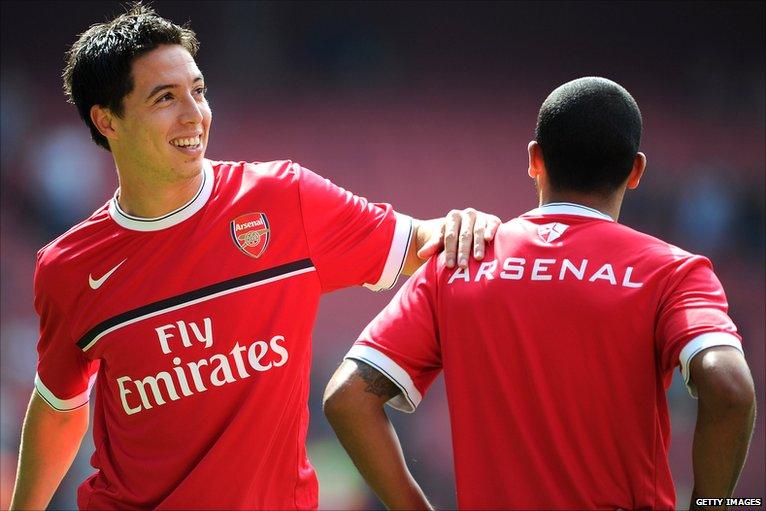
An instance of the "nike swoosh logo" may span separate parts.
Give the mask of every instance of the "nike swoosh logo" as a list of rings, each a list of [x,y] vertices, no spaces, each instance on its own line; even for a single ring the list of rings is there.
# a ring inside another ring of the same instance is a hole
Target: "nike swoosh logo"
[[[98,279],[94,279],[90,273],[89,276],[89,284],[91,289],[95,290],[101,287],[101,286],[123,263],[128,259],[123,259],[123,260],[101,277]]]

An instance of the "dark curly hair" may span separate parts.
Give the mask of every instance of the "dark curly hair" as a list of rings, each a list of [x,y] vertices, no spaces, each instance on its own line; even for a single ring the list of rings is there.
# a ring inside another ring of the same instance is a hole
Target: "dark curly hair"
[[[550,184],[554,190],[607,194],[613,192],[628,178],[638,151],[642,132],[642,117],[636,101],[622,86],[608,79],[596,77],[585,77],[568,82],[555,89],[542,104],[538,116],[535,137],[542,151]]]
[[[118,116],[123,116],[123,98],[132,91],[134,84],[131,72],[133,62],[135,58],[165,44],[182,45],[193,57],[197,53],[199,43],[194,32],[186,26],[179,26],[160,16],[150,7],[139,2],[132,5],[126,12],[107,22],[93,25],[80,35],[67,53],[63,74],[64,90],[69,102],[76,106],[80,116],[89,128],[94,142],[105,149],[110,150],[108,142],[91,121],[90,110],[95,105],[105,107]]]

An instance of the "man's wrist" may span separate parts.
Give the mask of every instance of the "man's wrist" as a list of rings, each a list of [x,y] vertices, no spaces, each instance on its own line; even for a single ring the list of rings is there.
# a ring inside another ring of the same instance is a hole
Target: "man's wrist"
[[[423,220],[413,219],[413,230],[414,234],[413,238],[415,241],[417,251],[423,248],[434,235],[440,233],[441,225],[444,221],[443,219],[439,219]]]

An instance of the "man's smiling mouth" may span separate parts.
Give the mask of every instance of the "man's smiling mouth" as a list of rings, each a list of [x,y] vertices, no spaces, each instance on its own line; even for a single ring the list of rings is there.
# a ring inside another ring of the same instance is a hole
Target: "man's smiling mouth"
[[[185,138],[180,138],[170,141],[170,144],[180,148],[187,148],[194,149],[200,146],[201,142],[201,138],[199,135],[195,137]]]

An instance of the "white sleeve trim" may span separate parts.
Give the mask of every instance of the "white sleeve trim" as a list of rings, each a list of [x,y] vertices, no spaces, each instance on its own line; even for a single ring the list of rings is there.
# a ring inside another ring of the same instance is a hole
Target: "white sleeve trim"
[[[70,399],[61,399],[55,396],[45,385],[40,378],[38,373],[35,376],[35,388],[38,393],[49,406],[58,411],[71,411],[82,406],[88,402],[91,390],[95,382],[98,373],[95,373],[90,377],[87,390],[80,394]]]
[[[412,218],[406,215],[400,214],[395,212],[396,222],[394,233],[389,252],[379,279],[376,283],[372,284],[366,283],[364,286],[374,291],[386,290],[394,286],[404,266],[412,236]]]
[[[690,382],[689,365],[693,357],[708,348],[716,346],[730,346],[735,348],[744,354],[740,340],[734,335],[724,332],[712,332],[699,335],[687,343],[681,351],[679,358],[681,373],[684,379],[684,382],[691,397],[697,399],[697,391],[695,386]]]
[[[386,355],[376,349],[366,345],[356,344],[349,351],[343,359],[353,359],[362,361],[374,367],[394,383],[403,392],[390,400],[386,403],[393,408],[406,413],[413,413],[422,400],[422,396],[415,386],[408,373]]]

